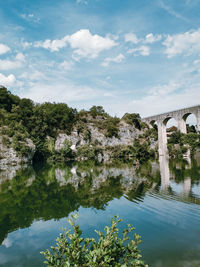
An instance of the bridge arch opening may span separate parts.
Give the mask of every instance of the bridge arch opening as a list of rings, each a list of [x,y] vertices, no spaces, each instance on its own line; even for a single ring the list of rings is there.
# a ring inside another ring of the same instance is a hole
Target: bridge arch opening
[[[197,131],[197,118],[195,114],[191,113],[186,113],[185,115],[184,113],[183,120],[185,121],[186,125],[186,129],[187,133],[192,132],[196,133]]]
[[[172,117],[167,117],[163,122],[165,126],[166,130],[166,134],[167,142],[168,144],[169,142],[170,137],[174,134],[173,133],[177,132],[178,128],[178,124],[176,120]]]
[[[166,133],[168,138],[173,132],[174,132],[178,130],[178,124],[176,120],[172,117],[167,117],[163,122],[166,128]]]
[[[152,120],[151,122],[150,120],[150,124],[154,129],[158,130],[157,120],[156,122],[156,120]]]

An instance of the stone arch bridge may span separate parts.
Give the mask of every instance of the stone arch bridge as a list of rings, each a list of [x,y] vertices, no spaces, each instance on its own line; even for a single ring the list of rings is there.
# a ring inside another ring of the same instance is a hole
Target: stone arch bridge
[[[157,122],[158,130],[158,135],[159,151],[159,155],[166,155],[167,153],[167,142],[166,125],[168,121],[172,118],[173,118],[177,121],[178,129],[183,133],[187,133],[186,126],[186,121],[187,117],[191,114],[195,114],[197,121],[197,130],[200,131],[200,105],[196,106],[173,111],[161,114],[148,117],[142,119],[142,121],[147,123],[150,127],[153,127],[153,123]]]

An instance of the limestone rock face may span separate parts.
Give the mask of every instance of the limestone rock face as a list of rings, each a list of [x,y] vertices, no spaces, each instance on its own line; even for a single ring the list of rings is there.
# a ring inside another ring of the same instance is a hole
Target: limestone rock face
[[[20,156],[16,153],[18,152],[14,150],[11,145],[7,145],[3,144],[2,140],[2,136],[0,136],[0,169],[4,170],[5,169],[7,168],[7,165],[15,166],[31,162],[34,154],[35,152],[35,146],[32,141],[33,140],[27,139],[25,140],[25,144],[30,150],[29,154],[26,156]]]
[[[86,140],[84,140],[83,136],[78,134],[77,130],[76,129],[72,131],[70,135],[69,135],[62,133],[58,134],[55,144],[55,150],[58,151],[65,147],[65,142],[67,141],[72,144],[72,149],[75,150],[77,146],[82,145],[84,145],[88,143]]]
[[[98,131],[100,130],[92,124],[88,122],[88,128],[91,134],[90,140],[85,140],[83,134],[79,134],[77,130],[75,129],[72,131],[70,135],[64,134],[65,133],[60,133],[57,137],[55,144],[55,150],[59,150],[65,147],[65,141],[66,141],[70,142],[73,146],[74,148],[80,146],[82,146],[86,144],[98,142],[99,145],[103,147],[107,146],[128,145],[132,145],[135,138],[139,137],[138,136],[141,132],[135,128],[135,127],[125,123],[125,122],[121,121],[119,127],[119,138],[115,137],[110,138],[106,137],[102,131]]]

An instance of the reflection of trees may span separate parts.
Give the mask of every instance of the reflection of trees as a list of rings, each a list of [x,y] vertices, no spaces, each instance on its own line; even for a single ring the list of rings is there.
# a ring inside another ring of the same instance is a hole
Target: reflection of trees
[[[184,181],[186,178],[190,177],[190,178],[193,184],[194,183],[199,184],[200,180],[200,168],[196,160],[192,160],[190,169],[189,167],[188,169],[188,165],[187,161],[170,161],[169,166],[170,172],[172,173],[174,180],[178,183],[180,183],[180,181]]]
[[[87,207],[93,207],[97,209],[105,209],[108,202],[115,198],[119,198],[123,195],[129,200],[135,202],[142,201],[147,191],[154,190],[158,193],[161,183],[159,168],[159,164],[154,162],[149,162],[136,168],[131,165],[120,164],[113,166],[107,166],[97,165],[93,162],[77,163],[75,166],[69,165],[52,166],[44,165],[17,171],[13,172],[14,177],[7,176],[3,179],[3,173],[0,174],[1,179],[0,188],[0,244],[8,233],[19,228],[29,227],[33,221],[39,219],[48,220],[53,218],[58,219],[68,216],[69,213],[77,210],[80,206]],[[193,162],[193,168],[189,169],[183,166],[178,169],[173,161],[170,166],[170,171],[174,173],[175,179],[178,183],[183,181],[184,177],[191,177],[193,183],[199,182],[199,178],[200,168]],[[166,197],[160,193],[160,197]]]
[[[119,198],[126,192],[137,190],[137,186],[134,187],[133,179],[135,174],[133,169],[127,168],[121,169],[91,165],[75,168],[60,166],[52,166],[54,167],[45,166],[39,168],[17,171],[16,176],[11,180],[6,180],[1,184],[0,191],[0,242],[2,242],[8,233],[19,228],[29,227],[33,221],[39,219],[48,220],[53,218],[57,219],[68,216],[69,213],[77,209],[81,206],[86,207],[93,207],[97,209],[104,209],[108,202],[115,198]],[[139,179],[136,184],[140,184]]]

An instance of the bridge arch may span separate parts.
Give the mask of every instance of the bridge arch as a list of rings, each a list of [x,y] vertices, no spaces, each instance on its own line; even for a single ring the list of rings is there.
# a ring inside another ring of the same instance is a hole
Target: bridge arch
[[[186,124],[187,117],[191,114],[195,114],[197,121],[197,131],[200,131],[200,105],[196,106],[173,111],[153,116],[149,117],[143,119],[144,122],[148,123],[151,128],[153,122],[157,121],[158,127],[158,133],[159,151],[159,155],[166,155],[168,151],[167,150],[167,145],[166,126],[167,122],[172,118],[176,120],[178,125],[178,129],[183,133],[187,133]]]
[[[197,120],[198,118],[196,114],[191,112],[184,114],[183,117],[184,122],[185,120],[186,128],[186,132],[188,132],[188,127],[187,127],[188,125],[191,129],[193,125],[194,129],[194,132],[198,131],[197,130]],[[188,119],[192,121],[188,122],[190,121],[187,122]]]

